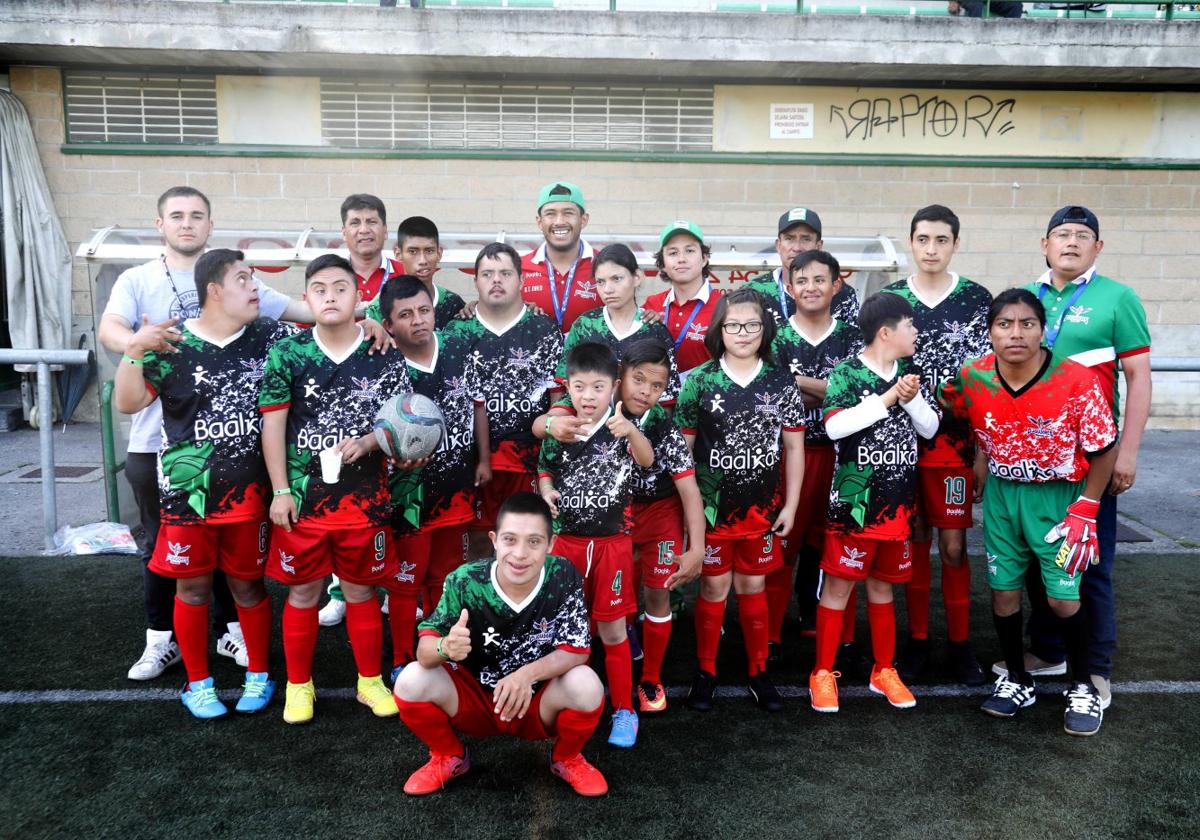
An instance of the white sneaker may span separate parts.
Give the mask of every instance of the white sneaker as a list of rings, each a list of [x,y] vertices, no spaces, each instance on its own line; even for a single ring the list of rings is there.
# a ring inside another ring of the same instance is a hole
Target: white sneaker
[[[346,605],[344,600],[336,599],[331,599],[325,606],[321,608],[318,614],[318,620],[320,626],[328,627],[335,626],[341,623],[345,619]]]
[[[172,640],[172,631],[158,631],[147,629],[146,634],[146,646],[142,655],[128,671],[128,679],[142,681],[156,678],[168,667],[182,660],[178,645]]]
[[[229,630],[218,639],[216,646],[216,652],[220,655],[232,658],[242,668],[248,667],[248,654],[239,622],[231,622],[227,625]]]
[[[389,596],[386,592],[381,606],[381,613],[388,616],[390,607],[390,600]]]

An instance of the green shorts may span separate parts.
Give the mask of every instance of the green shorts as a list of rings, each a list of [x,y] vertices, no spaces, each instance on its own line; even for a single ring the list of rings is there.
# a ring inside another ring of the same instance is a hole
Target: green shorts
[[[1048,531],[1062,520],[1068,507],[1081,493],[1084,482],[1055,481],[1046,483],[1023,483],[990,476],[985,485],[983,504],[983,522],[989,586],[994,590],[1009,591],[1024,589],[1026,572],[1032,562],[1039,562],[1048,597],[1062,600],[1078,600],[1081,575],[1069,577],[1055,561],[1061,542],[1046,543],[1044,538]]]

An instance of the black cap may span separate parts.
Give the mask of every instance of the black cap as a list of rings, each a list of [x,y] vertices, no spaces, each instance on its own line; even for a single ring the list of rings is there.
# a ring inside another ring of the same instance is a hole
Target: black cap
[[[1047,235],[1055,228],[1064,224],[1081,224],[1091,229],[1099,240],[1099,223],[1095,214],[1087,208],[1082,206],[1066,206],[1061,208],[1052,215],[1047,228]]]
[[[782,233],[798,224],[803,224],[813,229],[819,238],[822,234],[821,221],[817,213],[807,208],[797,207],[786,212],[780,216],[778,224],[778,233]]]

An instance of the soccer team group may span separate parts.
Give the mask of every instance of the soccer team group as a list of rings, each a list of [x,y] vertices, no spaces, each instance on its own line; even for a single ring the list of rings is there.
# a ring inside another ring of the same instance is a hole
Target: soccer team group
[[[793,597],[803,633],[815,637],[816,661],[808,682],[814,711],[838,712],[838,679],[850,666],[858,583],[864,581],[870,630],[869,689],[903,710],[928,667],[932,529],[937,528],[951,673],[970,686],[986,682],[967,639],[971,573],[964,535],[981,500],[994,621],[1004,658],[983,711],[1007,719],[1035,702],[1035,675],[1071,672],[1064,721],[1068,734],[1096,734],[1111,696],[1114,495],[1130,487],[1148,396],[1148,333],[1143,309],[1130,289],[1096,272],[1100,223],[1086,207],[1066,206],[1052,216],[1041,244],[1050,270],[1037,282],[996,295],[949,270],[959,243],[959,218],[940,204],[918,210],[909,227],[915,273],[860,302],[823,242],[819,215],[797,207],[778,218],[779,268],[720,294],[710,282],[709,247],[696,223],[679,219],[664,226],[655,260],[664,290],[640,300],[647,279],[625,244],[594,251],[582,235],[589,218],[580,187],[559,181],[541,189],[535,214],[546,243],[523,257],[503,242],[485,245],[474,262],[475,303],[434,284],[442,251],[435,223],[417,216],[397,226],[393,260],[382,253],[389,233],[383,202],[367,194],[350,195],[340,208],[348,258],[328,253],[307,264],[303,302],[262,285],[240,251],[206,248],[213,224],[208,199],[190,187],[168,189],[157,205],[164,257],[119,277],[99,337],[122,356],[114,386],[117,409],[160,427],[154,500],[138,499],[162,521],[147,553],[147,579],[174,585],[170,631],[154,630],[135,679],[181,658],[188,675],[181,701],[202,720],[227,714],[208,669],[209,603],[227,586],[248,671],[236,711],[261,712],[275,693],[267,662],[273,615],[264,577],[289,587],[281,622],[287,674],[283,720],[294,725],[312,720],[316,695],[311,673],[321,595],[331,574],[359,676],[356,696],[378,716],[398,716],[431,751],[404,787],[410,795],[436,791],[471,766],[461,735],[554,738],[551,769],[584,796],[607,792],[605,777],[581,755],[605,708],[605,687],[588,665],[594,635],[602,646],[613,747],[633,747],[643,717],[667,710],[661,670],[671,634],[673,593],[695,579],[696,674],[685,704],[700,712],[712,709],[727,600],[735,595],[751,696],[767,712],[784,706],[770,676]],[[383,403],[404,392],[425,395],[441,408],[446,434],[431,457],[406,461],[386,457],[371,427]],[[897,668],[893,586],[906,585],[909,641]],[[1125,439],[1117,446],[1117,358],[1131,382]],[[383,681],[383,592],[392,642],[391,688]],[[1026,651],[1022,590],[1033,605]]]

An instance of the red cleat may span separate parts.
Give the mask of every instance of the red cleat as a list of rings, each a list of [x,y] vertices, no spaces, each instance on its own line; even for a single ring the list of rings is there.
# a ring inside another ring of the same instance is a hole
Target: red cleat
[[[448,781],[466,774],[470,768],[469,752],[464,752],[463,756],[458,756],[430,753],[430,760],[411,774],[403,789],[406,794],[417,796],[430,794],[443,789]]]
[[[563,779],[581,796],[596,797],[604,795],[608,792],[608,785],[602,773],[585,759],[581,753],[573,757],[565,760],[552,762],[550,769],[553,774]]]

